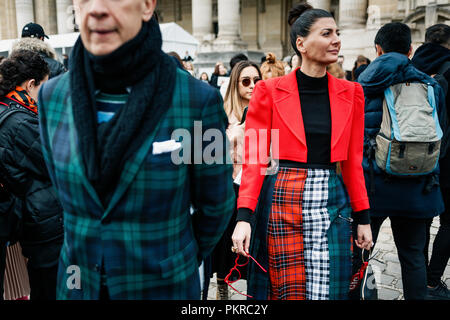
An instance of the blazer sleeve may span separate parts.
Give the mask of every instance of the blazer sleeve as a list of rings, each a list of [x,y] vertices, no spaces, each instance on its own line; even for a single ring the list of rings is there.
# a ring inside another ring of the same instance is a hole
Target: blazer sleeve
[[[42,154],[48,171],[49,177],[56,189],[58,189],[53,162],[53,158],[48,134],[48,129],[47,112],[45,103],[50,99],[50,89],[46,85],[46,83],[44,83],[39,91],[38,100],[38,105],[39,127],[41,147]]]
[[[255,210],[269,161],[272,121],[272,106],[273,104],[269,89],[264,81],[260,81],[255,87],[248,109],[246,120],[244,143],[244,159],[242,175],[237,206],[238,208],[247,208],[253,211]]]
[[[341,166],[342,176],[350,198],[350,203],[353,210],[355,212],[369,209],[369,204],[362,165],[363,153],[364,131],[364,95],[362,87],[359,83],[355,83],[355,90],[353,110],[353,118],[351,124],[351,134],[347,156],[347,160],[341,161]]]

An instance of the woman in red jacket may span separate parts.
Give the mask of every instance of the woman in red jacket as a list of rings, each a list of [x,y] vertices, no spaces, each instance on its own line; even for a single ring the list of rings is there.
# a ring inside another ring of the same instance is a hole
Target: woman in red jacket
[[[232,237],[233,251],[246,256],[248,251],[263,267],[268,267],[268,274],[264,272],[251,261],[248,272],[248,293],[258,299],[306,299],[310,300],[347,299],[351,273],[351,222],[358,224],[356,244],[359,248],[371,249],[372,237],[369,222],[369,205],[361,163],[363,155],[364,103],[363,90],[359,84],[337,79],[326,72],[326,66],[337,61],[341,43],[336,23],[329,12],[319,9],[313,9],[309,4],[299,4],[291,10],[289,17],[291,28],[291,42],[296,53],[302,57],[302,66],[287,76],[261,81],[256,85],[248,110],[243,171],[238,203],[237,223]],[[278,164],[278,171],[272,175],[265,173],[270,155]],[[336,173],[337,164],[341,167],[342,176]]]

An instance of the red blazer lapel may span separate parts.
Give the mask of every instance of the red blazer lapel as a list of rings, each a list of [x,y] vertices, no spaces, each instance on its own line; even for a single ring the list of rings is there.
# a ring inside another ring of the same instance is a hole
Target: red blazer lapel
[[[332,128],[331,141],[331,149],[333,150],[343,133],[345,129],[348,124],[352,111],[352,103],[351,90],[348,90],[350,86],[346,86],[343,81],[339,80],[332,76],[333,75],[328,74],[329,97],[330,101],[331,117]]]
[[[301,110],[300,101],[297,83],[296,70],[288,74],[287,76],[281,77],[276,85],[276,90],[274,90],[274,98],[275,109],[279,116],[286,126],[306,148],[306,141]]]

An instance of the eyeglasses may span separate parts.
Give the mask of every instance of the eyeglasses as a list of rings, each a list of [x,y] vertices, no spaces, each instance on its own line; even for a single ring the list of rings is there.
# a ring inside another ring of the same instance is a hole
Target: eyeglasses
[[[262,79],[258,77],[254,77],[256,78],[253,78],[253,80],[250,78],[245,78],[241,80],[242,85],[245,87],[251,86],[250,85],[252,81],[254,81],[252,82],[256,85],[257,82],[261,80]]]
[[[239,253],[235,260],[235,264],[233,268],[231,268],[229,274],[225,277],[224,282],[235,291],[240,294],[250,298],[253,298],[253,296],[245,294],[241,292],[234,288],[231,284],[236,282],[240,280],[241,278],[241,274],[238,268],[238,267],[242,267],[246,266],[249,262],[249,258],[250,258],[265,272],[267,272],[251,255],[246,252],[246,254],[249,255],[245,258],[248,258],[244,264],[239,264],[238,261],[240,257]],[[237,280],[231,281],[229,279],[233,273],[233,270],[237,272],[239,276]]]

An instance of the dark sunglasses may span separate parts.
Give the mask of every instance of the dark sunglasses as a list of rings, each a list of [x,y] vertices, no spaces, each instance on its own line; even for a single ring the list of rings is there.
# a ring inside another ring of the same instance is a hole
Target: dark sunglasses
[[[249,262],[249,258],[250,258],[265,272],[267,272],[251,255],[246,252],[248,256],[246,258],[246,262],[242,264],[239,264],[238,259],[239,261],[240,256],[238,253],[237,256],[235,260],[235,264],[233,268],[231,269],[230,270],[229,274],[225,277],[224,282],[235,291],[240,294],[250,298],[253,298],[253,296],[248,295],[241,292],[234,288],[231,284],[236,282],[240,280],[241,278],[241,274],[238,268],[238,267],[242,267],[246,266]],[[237,280],[231,281],[229,279],[235,270],[238,274],[238,276]]]
[[[257,82],[261,80],[262,79],[258,77],[254,77],[256,78],[253,78],[253,80],[250,78],[245,78],[241,80],[242,85],[245,87],[251,86],[250,85],[252,81],[254,81],[252,82],[256,85]]]

